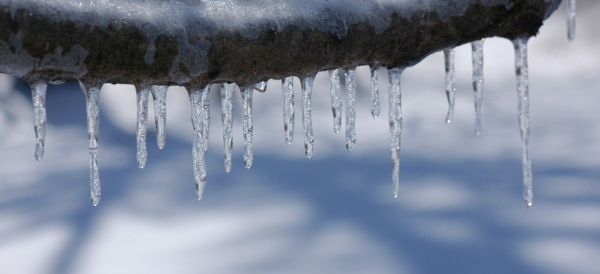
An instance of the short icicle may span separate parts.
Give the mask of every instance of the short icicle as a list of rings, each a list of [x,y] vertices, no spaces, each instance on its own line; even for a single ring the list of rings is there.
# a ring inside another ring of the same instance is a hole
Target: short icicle
[[[137,123],[136,132],[137,158],[137,162],[138,168],[143,169],[147,161],[146,133],[147,133],[148,107],[148,97],[150,92],[150,88],[146,87],[136,88],[137,100]]]
[[[339,133],[341,129],[342,113],[342,103],[340,95],[341,85],[340,79],[341,69],[337,69],[333,70],[329,70],[329,82],[331,102],[331,106],[333,117],[333,129],[335,133]]]
[[[370,92],[371,98],[371,113],[373,118],[377,118],[380,114],[379,88],[378,79],[378,75],[379,65],[371,66]]]
[[[389,115],[390,137],[390,143],[391,159],[393,170],[393,194],[394,198],[397,198],[399,193],[400,171],[400,157],[401,143],[402,121],[401,92],[401,77],[403,69],[399,68],[395,68],[388,71],[390,84],[389,91]]]
[[[446,123],[450,123],[453,117],[455,105],[455,94],[456,90],[455,83],[455,54],[453,48],[444,49],[445,67],[445,86],[447,98],[449,106],[448,111],[446,118]]]
[[[211,85],[207,85],[204,89],[201,96],[202,108],[203,111],[202,116],[203,121],[202,126],[202,132],[203,140],[206,145],[204,147],[205,152],[208,148],[209,135],[210,123],[210,93]]]
[[[517,81],[518,102],[519,114],[519,124],[522,143],[522,163],[524,188],[523,197],[529,209],[532,205],[533,200],[532,177],[532,171],[529,144],[530,142],[529,117],[529,91],[527,55],[527,46],[528,38],[526,37],[516,38],[513,42],[515,49],[515,66]]]
[[[283,100],[284,100],[283,109],[283,117],[284,123],[285,141],[287,145],[291,144],[293,140],[294,126],[294,122],[295,118],[294,113],[294,98],[293,81],[293,77],[287,77],[282,80]]]
[[[33,106],[33,115],[35,136],[36,140],[35,149],[35,157],[38,161],[42,159],[44,154],[45,140],[45,135],[47,122],[45,102],[47,86],[47,82],[43,81],[35,81],[31,86]]]
[[[244,164],[245,168],[249,169],[252,165],[253,161],[253,122],[252,109],[253,93],[254,87],[246,87],[242,93],[243,123],[244,149],[244,156],[243,154]]]
[[[484,60],[483,49],[484,39],[480,39],[482,40],[475,41],[471,43],[472,47],[473,78],[473,82],[475,105],[476,118],[475,133],[477,135],[479,135],[481,131],[481,112],[483,97],[483,81],[484,83],[483,68]]]
[[[204,113],[202,102],[202,95],[200,89],[194,89],[189,93],[191,105],[191,119],[194,132],[193,139],[193,147],[192,151],[193,157],[193,165],[197,199],[201,200],[207,181],[207,174],[205,160],[205,148],[207,144],[203,135],[204,121],[203,113]]]
[[[99,204],[101,197],[101,187],[99,175],[98,158],[99,136],[99,99],[102,84],[85,84],[80,81],[80,85],[85,95],[86,101],[87,123],[89,142],[90,168],[91,201],[94,207]]]
[[[567,5],[566,11],[567,15],[567,21],[568,37],[569,41],[573,41],[575,38],[576,18],[576,0],[568,0]]]
[[[302,90],[302,104],[303,124],[304,138],[305,154],[307,158],[311,158],[313,155],[314,143],[314,139],[312,125],[312,109],[311,102],[312,92],[312,88],[314,80],[314,76],[308,76],[303,78],[301,82]]]
[[[260,92],[262,93],[266,92],[268,81],[263,81],[261,82],[260,82],[254,85],[254,89],[255,89]]]
[[[152,93],[154,109],[155,119],[155,123],[157,134],[157,144],[159,149],[163,149],[165,145],[166,141],[166,97],[168,86],[156,85],[151,86],[151,93]]]
[[[225,83],[221,85],[221,89],[222,117],[223,131],[224,153],[225,158],[224,161],[224,167],[226,172],[230,172],[232,165],[233,138],[232,131],[233,133],[233,94],[236,84],[234,83]]]
[[[355,68],[351,68],[344,71],[346,87],[346,112],[345,116],[346,136],[346,147],[349,152],[353,151],[356,146],[356,132],[355,128],[356,116],[356,79]]]

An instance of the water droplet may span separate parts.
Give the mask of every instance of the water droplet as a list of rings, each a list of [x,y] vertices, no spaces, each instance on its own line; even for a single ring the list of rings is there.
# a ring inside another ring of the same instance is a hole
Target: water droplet
[[[287,77],[282,80],[283,100],[284,100],[283,109],[283,114],[285,137],[285,141],[287,145],[291,144],[293,140],[294,124],[294,100],[293,81],[293,77]]]
[[[356,114],[356,82],[355,67],[344,71],[346,87],[346,138],[346,149],[350,152],[355,148],[356,144],[356,132],[355,128]]]
[[[302,104],[303,124],[304,136],[305,154],[307,158],[311,158],[313,156],[314,142],[314,138],[312,128],[312,109],[311,102],[312,92],[312,88],[314,80],[314,76],[308,76],[303,78],[301,82],[302,88]]]
[[[482,105],[483,87],[484,78],[483,73],[483,64],[484,60],[483,49],[484,39],[480,39],[482,40],[471,42],[472,47],[473,79],[474,96],[476,119],[475,134],[479,135],[481,131],[481,109]]]
[[[263,81],[261,82],[260,82],[256,84],[255,84],[254,88],[258,91],[263,93],[266,92],[268,81]]]
[[[449,106],[448,112],[446,118],[446,123],[450,123],[452,120],[454,111],[455,103],[455,93],[456,89],[455,84],[455,56],[453,48],[444,49],[445,67],[445,71],[446,75],[445,79],[446,91],[447,98]]]
[[[166,97],[168,86],[155,85],[151,87],[151,91],[153,99],[155,119],[155,124],[157,132],[157,144],[159,149],[163,149],[165,145],[166,141]]]
[[[515,68],[517,80],[517,84],[519,116],[518,115],[520,129],[520,133],[522,141],[522,163],[524,188],[523,197],[528,207],[531,207],[533,199],[532,178],[532,171],[529,145],[530,141],[529,118],[529,91],[527,46],[528,38],[518,38],[513,41],[515,49]]]
[[[335,133],[339,133],[341,129],[342,109],[342,103],[340,95],[341,86],[340,79],[341,69],[336,69],[334,70],[329,70],[330,88],[331,105],[333,117],[333,129]]]
[[[232,134],[233,130],[233,94],[236,84],[234,83],[225,83],[221,85],[221,90],[222,116],[223,133],[224,151],[224,167],[226,172],[230,172],[232,165],[233,138]]]
[[[393,196],[397,198],[399,193],[400,171],[400,157],[401,143],[402,121],[401,90],[401,76],[404,69],[395,68],[388,71],[390,84],[389,93],[389,115],[390,137],[390,145],[393,179]]]

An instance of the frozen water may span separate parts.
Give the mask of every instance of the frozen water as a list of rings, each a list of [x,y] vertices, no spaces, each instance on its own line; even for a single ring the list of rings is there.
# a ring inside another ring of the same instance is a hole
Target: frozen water
[[[404,69],[395,68],[388,71],[389,76],[389,116],[390,138],[390,145],[393,181],[393,195],[396,199],[399,193],[400,171],[400,157],[401,143],[402,121],[401,90],[401,76]]]
[[[232,134],[233,128],[233,94],[236,84],[234,83],[225,83],[221,85],[221,89],[222,117],[223,132],[224,154],[225,157],[224,162],[224,167],[226,172],[230,172],[232,165],[233,138]]]
[[[147,87],[143,87],[140,89],[136,89],[137,93],[137,124],[136,133],[137,155],[137,162],[138,168],[143,169],[146,163],[147,159],[146,135],[147,131],[148,107],[148,97],[151,90]]]
[[[529,38],[518,38],[513,41],[515,49],[515,66],[517,81],[517,85],[519,116],[519,125],[523,148],[522,153],[523,175],[524,188],[523,197],[528,207],[532,207],[533,198],[531,160],[529,146],[530,139],[529,120],[529,91],[527,53],[527,43]]]
[[[576,19],[576,0],[568,0],[567,2],[567,6],[566,10],[567,14],[567,20],[568,36],[568,40],[573,41],[575,37]]]
[[[36,141],[35,150],[35,157],[38,161],[42,159],[44,154],[45,136],[47,122],[45,102],[47,86],[47,83],[44,81],[37,81],[31,84],[33,108],[34,129]]]
[[[339,133],[341,129],[342,110],[342,103],[340,95],[341,86],[340,79],[341,69],[337,69],[333,70],[329,70],[329,82],[331,102],[331,107],[333,115],[333,129],[335,133]]]
[[[165,145],[166,139],[166,97],[168,86],[156,85],[151,86],[151,91],[153,99],[155,119],[155,123],[157,134],[157,144],[159,149],[163,149]]]
[[[445,71],[446,75],[445,79],[446,91],[447,98],[449,106],[448,111],[446,118],[446,122],[449,123],[452,121],[454,111],[455,103],[455,93],[456,89],[455,84],[455,56],[453,48],[444,49],[445,67]]]
[[[192,151],[194,175],[197,199],[201,200],[207,181],[207,174],[205,160],[205,152],[207,144],[203,135],[204,121],[204,113],[202,101],[202,95],[200,89],[194,89],[189,93],[191,105],[191,119],[194,132],[193,137],[193,147]]]
[[[371,67],[370,89],[371,101],[371,113],[373,118],[377,118],[380,114],[379,90],[378,78],[378,74],[379,66],[376,65]]]
[[[251,166],[253,161],[253,124],[252,109],[253,93],[254,87],[248,87],[241,93],[242,97],[243,119],[243,125],[244,147],[244,153],[243,157],[244,161],[244,165],[248,170]]]
[[[284,100],[283,107],[283,117],[284,123],[285,141],[287,144],[291,144],[293,140],[294,126],[294,100],[293,81],[293,77],[287,77],[282,80],[283,102]]]
[[[212,85],[207,85],[204,89],[201,96],[202,106],[203,110],[202,117],[203,121],[202,126],[202,136],[204,140],[203,140],[206,145],[204,147],[205,152],[208,148],[209,135],[210,123],[210,90]]]
[[[355,67],[344,71],[345,76],[346,90],[346,114],[345,118],[346,124],[346,146],[347,150],[351,152],[355,148],[356,144],[356,130],[355,126],[356,120],[356,78]]]
[[[261,92],[266,92],[268,81],[263,81],[258,83],[253,87],[258,91]]]
[[[80,85],[85,95],[86,101],[87,123],[89,143],[90,165],[90,176],[91,200],[93,205],[97,206],[100,201],[101,195],[101,187],[99,175],[98,156],[99,132],[99,100],[101,88],[101,84],[85,84],[80,81]]]
[[[301,82],[302,88],[302,103],[303,125],[305,153],[307,158],[311,158],[313,155],[314,143],[314,139],[312,125],[312,109],[311,102],[312,92],[312,88],[314,80],[314,76],[308,76],[303,78]]]
[[[483,71],[483,64],[484,60],[483,49],[484,39],[480,39],[482,40],[472,42],[472,52],[473,74],[473,78],[474,100],[476,116],[475,134],[479,135],[481,131],[481,110],[483,97],[483,84],[484,80]]]

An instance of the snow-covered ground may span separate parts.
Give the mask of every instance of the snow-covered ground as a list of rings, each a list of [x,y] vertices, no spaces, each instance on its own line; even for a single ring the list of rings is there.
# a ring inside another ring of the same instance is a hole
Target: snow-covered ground
[[[234,136],[234,167],[228,175],[224,171],[218,94],[212,94],[212,132],[207,156],[208,184],[203,201],[196,202],[191,159],[192,136],[188,96],[182,89],[170,88],[168,95],[167,144],[163,151],[156,148],[152,121],[148,138],[148,162],[144,170],[137,169],[135,147],[135,94],[131,86],[105,86],[101,97],[100,162],[103,197],[98,208],[90,205],[86,121],[83,94],[74,83],[51,87],[47,96],[48,122],[45,158],[40,162],[35,161],[31,101],[27,92],[14,92],[12,82],[6,76],[0,92],[0,273],[399,273],[600,273],[600,55],[598,51],[600,27],[595,20],[600,12],[600,3],[579,1],[577,40],[567,42],[564,10],[558,10],[530,43],[531,131],[534,184],[534,207],[528,211],[522,199],[521,145],[517,121],[517,101],[512,42],[489,38],[485,44],[485,75],[482,135],[475,137],[470,46],[457,47],[457,106],[452,124],[444,123],[447,106],[444,90],[443,56],[440,52],[404,72],[402,85],[404,118],[400,197],[392,199],[387,110],[387,74],[381,71],[382,116],[376,120],[370,117],[367,67],[358,68],[357,148],[351,154],[345,151],[344,134],[333,134],[326,73],[315,79],[314,100],[315,154],[310,160],[304,157],[301,129],[299,83],[296,79],[296,123],[294,144],[284,145],[280,81],[270,81],[267,93],[255,95],[255,161],[251,170],[243,169],[240,95],[236,93]],[[15,89],[25,89],[20,81]]]

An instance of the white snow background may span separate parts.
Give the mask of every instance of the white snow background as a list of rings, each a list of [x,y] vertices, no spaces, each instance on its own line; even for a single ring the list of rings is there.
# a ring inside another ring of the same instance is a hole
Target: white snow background
[[[301,126],[299,82],[296,78],[296,124],[293,145],[284,145],[281,81],[270,81],[266,94],[255,93],[254,166],[245,171],[242,160],[241,106],[239,92],[235,94],[234,165],[230,174],[224,172],[218,93],[212,93],[210,148],[207,155],[208,183],[202,202],[196,202],[191,156],[192,131],[187,93],[181,88],[169,88],[167,106],[167,142],[163,151],[156,148],[153,119],[149,119],[148,162],[144,170],[136,168],[135,137],[135,93],[131,85],[104,86],[101,98],[100,169],[103,195],[99,207],[90,205],[86,122],[83,92],[73,83],[50,87],[47,97],[48,125],[44,160],[35,161],[31,98],[23,82],[4,76],[0,90],[0,273],[466,273],[600,273],[600,55],[598,51],[600,2],[579,0],[576,41],[567,42],[564,6],[546,21],[539,36],[529,41],[531,117],[531,144],[534,178],[534,206],[528,211],[522,199],[521,145],[517,121],[517,99],[512,42],[504,39],[486,39],[485,47],[483,127],[481,136],[475,136],[470,45],[464,45],[456,49],[457,99],[453,123],[444,123],[447,107],[444,86],[443,54],[437,52],[403,74],[402,90],[404,118],[400,196],[393,200],[387,114],[387,72],[380,70],[382,115],[376,120],[370,117],[368,67],[358,68],[357,147],[351,154],[345,150],[344,133],[333,134],[327,75],[321,72],[316,78],[313,97],[314,113],[315,155],[311,160],[304,157]]]

